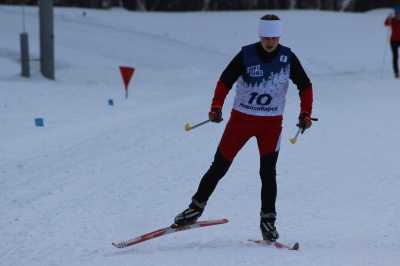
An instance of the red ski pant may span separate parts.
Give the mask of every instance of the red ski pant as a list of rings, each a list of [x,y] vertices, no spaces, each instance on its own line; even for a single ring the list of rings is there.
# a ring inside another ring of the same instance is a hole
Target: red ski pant
[[[224,158],[231,162],[232,162],[235,157],[240,150],[251,137],[256,137],[259,151],[260,157],[280,150],[280,139],[282,128],[282,116],[275,116],[271,117],[267,116],[254,116],[242,113],[232,109],[231,117],[227,124],[219,146],[219,149]]]

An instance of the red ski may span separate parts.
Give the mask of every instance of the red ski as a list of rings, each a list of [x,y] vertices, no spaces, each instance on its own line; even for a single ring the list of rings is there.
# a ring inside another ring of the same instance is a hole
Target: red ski
[[[249,239],[248,241],[259,244],[268,245],[272,245],[280,249],[297,250],[299,250],[299,244],[300,243],[296,242],[293,247],[287,246],[281,243],[277,242],[273,242],[266,240],[257,240]]]
[[[219,220],[218,220],[199,221],[193,224],[184,226],[176,227],[177,228],[168,227],[154,231],[149,233],[130,240],[122,242],[116,244],[112,243],[115,247],[120,248],[124,248],[130,246],[149,240],[162,236],[169,234],[186,230],[204,227],[216,225],[223,224],[227,223],[229,221],[226,219],[221,219]]]

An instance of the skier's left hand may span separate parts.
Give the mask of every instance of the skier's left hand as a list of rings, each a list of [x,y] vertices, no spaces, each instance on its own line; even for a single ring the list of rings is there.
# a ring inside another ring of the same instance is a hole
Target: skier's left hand
[[[310,116],[311,115],[307,112],[301,112],[298,119],[299,119],[299,123],[296,126],[302,129],[301,133],[302,135],[305,131],[307,129],[311,127],[312,123]]]
[[[209,114],[209,119],[211,122],[220,123],[222,120],[223,122],[221,106],[215,105],[213,106],[212,106],[210,111]]]

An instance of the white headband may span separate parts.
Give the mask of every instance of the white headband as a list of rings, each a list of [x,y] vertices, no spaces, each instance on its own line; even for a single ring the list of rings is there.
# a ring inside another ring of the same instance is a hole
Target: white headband
[[[280,20],[259,20],[259,24],[258,33],[260,37],[280,37],[282,32],[282,21]]]

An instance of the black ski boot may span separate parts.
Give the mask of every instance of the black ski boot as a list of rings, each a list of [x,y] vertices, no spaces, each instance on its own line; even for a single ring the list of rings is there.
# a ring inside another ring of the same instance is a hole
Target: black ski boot
[[[269,241],[274,242],[279,238],[279,234],[277,231],[275,226],[276,214],[275,212],[271,213],[263,213],[261,210],[260,217],[261,215],[260,222],[260,227],[263,239]]]
[[[199,203],[196,199],[192,199],[192,203],[188,206],[190,207],[184,211],[176,216],[174,220],[174,224],[170,227],[175,228],[180,226],[189,225],[195,223],[202,214],[207,203],[208,202]]]

